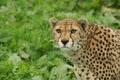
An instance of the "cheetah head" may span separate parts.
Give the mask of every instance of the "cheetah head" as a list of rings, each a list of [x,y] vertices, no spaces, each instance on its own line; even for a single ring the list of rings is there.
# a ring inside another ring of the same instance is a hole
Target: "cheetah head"
[[[69,19],[59,20],[55,18],[50,18],[50,22],[52,29],[53,34],[55,41],[58,45],[59,48],[64,51],[69,51],[73,50],[71,51],[76,51],[80,49],[82,44],[82,40],[83,41],[87,30],[88,22],[86,20],[80,19],[82,20],[77,20]]]

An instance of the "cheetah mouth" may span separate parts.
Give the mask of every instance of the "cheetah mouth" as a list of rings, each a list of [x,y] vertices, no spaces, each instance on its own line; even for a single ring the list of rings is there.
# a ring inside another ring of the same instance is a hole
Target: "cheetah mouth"
[[[65,46],[60,48],[64,49],[63,48],[67,49],[71,49],[70,48]]]
[[[62,51],[70,51],[72,49],[70,48],[65,46],[60,48]]]

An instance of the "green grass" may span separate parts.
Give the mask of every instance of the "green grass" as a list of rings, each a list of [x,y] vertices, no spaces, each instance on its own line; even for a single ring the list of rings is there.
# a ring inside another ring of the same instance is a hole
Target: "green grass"
[[[113,5],[117,2],[116,1],[112,2],[108,2],[112,4],[111,5],[103,6],[106,4],[100,5],[99,2],[101,0],[86,1],[82,2],[81,6],[79,0],[70,1],[68,0],[59,1],[53,0],[0,0],[0,80],[76,80],[76,78],[73,71],[73,66],[69,61],[69,60],[65,58],[65,54],[55,47],[54,41],[52,35],[52,31],[49,24],[49,18],[53,17],[53,16],[58,18],[60,19],[69,18],[78,19],[82,18],[86,18],[91,22],[105,25],[115,29],[120,29],[120,10],[116,8],[120,5],[114,7],[113,9]],[[106,10],[106,7],[110,7],[109,10]],[[89,5],[87,4],[92,3]]]

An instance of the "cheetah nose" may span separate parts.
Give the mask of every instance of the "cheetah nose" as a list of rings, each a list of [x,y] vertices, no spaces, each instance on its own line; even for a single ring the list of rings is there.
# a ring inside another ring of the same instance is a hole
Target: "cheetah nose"
[[[65,45],[70,41],[66,39],[64,39],[60,41]]]

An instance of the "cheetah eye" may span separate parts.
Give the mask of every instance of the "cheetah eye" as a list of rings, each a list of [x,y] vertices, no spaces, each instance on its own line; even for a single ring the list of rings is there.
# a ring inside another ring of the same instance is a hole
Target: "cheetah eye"
[[[56,29],[57,34],[58,33],[61,33],[61,30],[60,29]]]
[[[74,34],[77,30],[76,29],[72,29],[71,32],[71,34]]]

